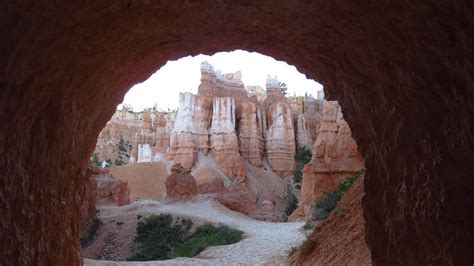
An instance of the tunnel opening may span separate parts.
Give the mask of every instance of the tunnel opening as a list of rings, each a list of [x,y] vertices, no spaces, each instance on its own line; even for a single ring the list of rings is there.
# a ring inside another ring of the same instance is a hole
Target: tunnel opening
[[[0,181],[1,235],[0,264],[81,264],[79,233],[79,202],[84,193],[90,155],[100,131],[109,119],[128,88],[144,79],[167,60],[195,53],[211,54],[218,51],[242,48],[267,54],[295,65],[304,73],[324,83],[327,98],[339,102],[366,164],[363,205],[367,244],[374,264],[471,264],[474,259],[471,249],[474,230],[472,226],[474,202],[464,200],[471,197],[474,184],[472,177],[474,137],[471,120],[474,115],[472,82],[473,40],[472,3],[464,0],[455,4],[439,1],[412,4],[404,2],[365,3],[262,1],[249,3],[199,2],[103,2],[84,5],[65,1],[51,5],[6,2],[0,25],[5,41],[0,54],[3,64],[0,68],[0,109],[0,147],[4,154],[0,159],[3,176]]]
[[[306,223],[306,234],[311,234],[317,221],[314,215],[316,202],[324,200],[324,193],[335,190],[347,178],[364,170],[363,161],[337,102],[324,100],[321,85],[308,79],[293,66],[260,54],[237,50],[208,56],[186,57],[166,64],[146,81],[132,87],[99,135],[91,160],[93,174],[87,186],[90,190],[82,205],[82,245],[85,258],[105,260],[145,259],[132,255],[137,237],[134,241],[135,229],[152,214],[158,214],[159,210],[150,211],[150,201],[176,207],[176,202],[215,202],[226,210],[241,213],[253,219],[270,222],[291,222],[287,226],[281,225],[281,230],[273,232],[275,237],[284,236],[288,238],[277,241],[282,248],[267,242],[266,252],[249,256],[249,263],[287,256],[290,249],[300,245],[304,234],[287,232],[292,227]],[[240,253],[252,253],[252,244],[265,235],[252,236],[250,228],[239,227],[248,235]],[[370,263],[369,249],[365,246],[365,262]],[[225,254],[225,247],[218,247],[215,254]],[[204,256],[222,260],[231,258],[209,255]],[[363,241],[363,224],[359,231],[359,241]],[[363,213],[359,199],[357,203],[359,216]],[[255,222],[263,228],[271,224]],[[211,217],[199,217],[216,223]],[[91,208],[91,201],[96,201],[96,208]],[[187,215],[192,222],[198,218]],[[134,209],[133,216],[129,212],[130,207]],[[313,159],[311,153],[318,153]]]

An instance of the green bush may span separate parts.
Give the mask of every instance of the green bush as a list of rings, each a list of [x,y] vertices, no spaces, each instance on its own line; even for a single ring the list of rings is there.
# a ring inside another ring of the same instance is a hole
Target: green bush
[[[298,206],[298,200],[292,189],[291,185],[288,182],[287,184],[284,198],[285,206],[285,213],[286,217],[290,216],[293,212]]]
[[[324,220],[330,215],[331,211],[335,208],[341,197],[340,192],[338,191],[333,191],[331,192],[323,192],[327,195],[323,199],[318,201],[315,205],[313,209],[313,220]]]
[[[334,191],[328,192],[324,192],[325,196],[322,200],[317,201],[313,208],[312,213],[313,220],[317,221],[321,221],[326,219],[337,205],[340,200],[347,192],[352,185],[357,179],[359,177],[363,174],[363,170],[361,172],[349,177],[339,185],[338,189]]]
[[[305,147],[302,147],[298,148],[294,157],[296,162],[296,168],[294,172],[293,179],[294,182],[298,184],[302,182],[303,175],[302,170],[304,165],[310,162],[312,157],[311,151],[307,148]]]
[[[115,165],[117,166],[121,166],[127,164],[123,161],[118,159],[115,160]]]
[[[302,165],[306,164],[311,161],[312,155],[311,151],[307,148],[303,146],[298,148],[294,157],[296,161],[302,164]]]
[[[99,167],[101,167],[101,163],[100,161],[97,153],[94,153],[92,157],[91,162],[95,165]]]
[[[296,183],[301,183],[303,174],[302,174],[301,170],[295,170],[293,178],[293,181]]]
[[[233,229],[227,226],[223,226],[217,227],[211,224],[206,224],[201,226],[196,229],[194,234],[186,241],[181,245],[180,245],[172,250],[171,257],[192,257],[196,255],[207,247],[210,246],[226,245],[238,242],[242,237],[243,232],[238,230]]]
[[[231,244],[237,242],[242,238],[243,232],[224,226],[216,227],[210,224],[205,224],[196,228],[193,234],[191,231],[192,225],[192,220],[178,218],[175,223],[170,215],[160,214],[151,216],[138,223],[136,241],[138,244],[138,251],[128,258],[129,261],[138,261],[161,260],[177,257],[192,257],[196,255],[208,246],[222,245]]]

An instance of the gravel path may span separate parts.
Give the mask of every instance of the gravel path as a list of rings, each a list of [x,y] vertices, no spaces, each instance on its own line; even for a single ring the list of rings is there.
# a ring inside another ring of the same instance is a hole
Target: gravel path
[[[116,207],[108,212],[105,210],[102,211],[102,217],[112,216],[117,215],[117,208],[128,208],[129,212],[136,210],[140,210],[155,211],[161,213],[168,213],[196,218],[215,223],[221,223],[242,230],[245,234],[245,238],[237,243],[231,245],[208,247],[195,258],[176,258],[171,260],[147,262],[126,262],[104,261],[84,259],[84,265],[164,265],[178,265],[191,264],[204,265],[253,264],[287,264],[287,256],[292,247],[299,245],[307,238],[301,228],[305,222],[277,223],[267,222],[254,220],[243,215],[229,210],[223,206],[211,200],[197,200],[199,201],[181,203],[165,204],[154,201],[140,201],[128,206],[122,207]]]

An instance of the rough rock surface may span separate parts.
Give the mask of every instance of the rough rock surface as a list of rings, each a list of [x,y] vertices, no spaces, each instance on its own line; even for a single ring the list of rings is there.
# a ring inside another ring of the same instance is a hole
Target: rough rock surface
[[[349,1],[256,1],[250,2],[180,1],[96,1],[85,3],[67,0],[48,5],[27,1],[3,1],[1,10],[0,89],[0,167],[2,175],[0,179],[0,265],[43,264],[77,265],[82,263],[79,245],[80,200],[84,195],[86,169],[98,135],[132,85],[143,81],[169,60],[201,53],[210,54],[239,48],[259,52],[293,64],[306,75],[324,84],[326,98],[339,102],[366,164],[364,215],[367,222],[367,240],[374,262],[381,265],[472,264],[474,257],[471,244],[474,236],[472,201],[474,162],[474,122],[474,94],[472,76],[474,69],[474,29],[472,1],[395,1],[358,3]]]
[[[91,166],[88,170],[86,177],[86,185],[85,194],[82,199],[81,208],[81,225],[80,238],[84,237],[88,231],[89,227],[96,216],[96,205],[97,187],[97,183],[94,177],[93,179],[93,174],[97,174],[97,168]]]
[[[103,171],[92,176],[97,183],[97,187],[96,202],[97,205],[114,205],[121,206],[125,205],[130,204],[129,196],[130,192],[127,181],[115,179],[108,171]]]
[[[297,146],[298,148],[303,147],[308,148],[306,149],[312,150],[312,146],[313,148],[311,137],[308,130],[306,120],[304,114],[305,113],[301,113],[297,115],[296,132],[296,140]]]
[[[290,106],[284,102],[277,102],[270,107],[268,111],[268,128],[265,139],[266,145],[265,144],[268,162],[274,172],[283,177],[293,174],[295,164],[294,157],[296,148],[294,132],[294,126]]]
[[[199,150],[205,154],[209,153],[209,129],[212,107],[212,101],[207,98],[189,93],[180,93],[179,100],[179,105],[175,124],[171,136],[170,148],[168,150],[168,159],[181,164],[186,168],[191,168],[196,161]]]
[[[255,166],[263,166],[262,161],[264,149],[263,132],[262,133],[263,127],[262,112],[258,106],[251,102],[243,102],[240,104],[239,127],[239,147],[241,155],[245,159],[250,163]]]
[[[114,163],[118,158],[126,163],[145,162],[156,161],[157,153],[166,154],[166,149],[169,145],[170,135],[176,116],[176,112],[160,112],[147,109],[142,112],[133,112],[126,109],[116,111],[99,134],[94,152],[100,161],[104,161],[109,159]],[[140,146],[146,145],[150,146],[146,154],[140,153]],[[122,138],[125,145],[122,146],[126,150],[119,151],[119,142]]]
[[[362,155],[358,152],[356,144],[354,140],[351,136],[351,132],[346,122],[340,117],[339,106],[337,102],[331,101],[324,101],[324,114],[320,130],[313,148],[313,155],[311,161],[303,168],[303,180],[301,188],[301,199],[299,207],[298,214],[304,213],[304,217],[310,217],[311,213],[311,206],[318,200],[324,198],[324,192],[333,191],[348,177],[364,169],[364,161]],[[337,124],[340,120],[340,126]]]
[[[220,178],[213,178],[204,183],[198,184],[198,193],[201,194],[206,194],[222,192],[227,190],[225,187],[223,180]]]
[[[236,106],[234,98],[224,97],[222,98],[214,98],[213,100],[212,119],[210,131],[210,140],[211,152],[216,162],[228,177],[235,178],[241,181],[245,181],[246,167],[245,162],[239,152],[239,142],[235,131],[236,125],[236,121],[235,110]]]
[[[359,177],[347,193],[338,204],[335,211],[320,225],[316,228],[304,245],[290,257],[290,264],[295,265],[370,265],[372,264],[370,251],[365,240],[365,222],[362,213],[362,199],[364,195],[363,186],[363,177]]]
[[[212,99],[214,97],[229,97],[233,98],[238,101],[242,99],[248,99],[247,92],[241,78],[241,72],[221,74],[214,69],[212,65],[205,61],[201,63],[201,82],[198,88],[198,95]]]
[[[171,199],[183,199],[192,197],[196,195],[198,191],[197,185],[194,177],[190,174],[191,170],[184,167],[180,164],[174,164],[171,170],[173,172],[167,178],[165,183],[166,187],[167,197]]]

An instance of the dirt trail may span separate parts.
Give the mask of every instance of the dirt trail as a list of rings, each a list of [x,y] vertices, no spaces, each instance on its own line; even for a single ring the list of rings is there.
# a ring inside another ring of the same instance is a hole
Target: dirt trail
[[[155,201],[140,201],[128,206],[120,207],[107,207],[101,209],[101,218],[105,219],[118,218],[122,215],[135,215],[139,213],[149,212],[158,213],[169,213],[177,215],[189,217],[199,220],[204,220],[215,223],[222,223],[241,230],[245,233],[245,238],[239,242],[231,245],[211,247],[207,248],[195,258],[176,258],[172,260],[147,262],[126,262],[104,261],[84,259],[84,265],[128,265],[195,264],[201,265],[218,264],[287,264],[287,257],[288,253],[293,246],[300,245],[306,237],[301,228],[305,224],[302,222],[280,223],[267,222],[254,220],[239,213],[234,212],[211,200],[197,200],[192,202],[165,204]]]

